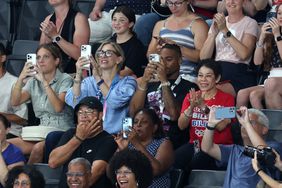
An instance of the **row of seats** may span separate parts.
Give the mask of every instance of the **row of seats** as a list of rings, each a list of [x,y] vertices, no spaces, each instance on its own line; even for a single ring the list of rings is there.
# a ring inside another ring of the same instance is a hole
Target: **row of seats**
[[[40,37],[40,31],[39,26],[46,16],[52,13],[53,11],[52,7],[49,5],[48,0],[0,0],[0,5],[1,3],[0,10],[0,41],[7,45],[9,47],[13,46],[16,40],[33,40],[38,41]],[[95,0],[73,0],[73,7],[88,16],[92,9],[95,3]]]

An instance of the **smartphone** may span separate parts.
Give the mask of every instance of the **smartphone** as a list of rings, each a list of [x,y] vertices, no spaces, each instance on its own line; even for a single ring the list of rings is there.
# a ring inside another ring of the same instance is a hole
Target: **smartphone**
[[[26,60],[27,62],[32,64],[32,67],[31,65],[30,69],[34,69],[34,68],[36,65],[37,64],[36,55],[35,53],[28,53],[26,56]],[[33,74],[36,74],[36,72],[35,70]]]
[[[132,126],[132,118],[128,117],[127,117],[123,119],[122,124],[123,135],[122,135],[124,139],[127,139],[128,137],[128,132],[131,130]]]
[[[149,54],[149,61],[151,61],[155,63],[159,63],[160,61],[160,55],[158,54]]]
[[[91,55],[91,45],[81,45],[81,57],[86,57],[88,60]],[[90,67],[90,61],[89,64],[85,64],[83,67],[87,69],[91,68]]]
[[[236,113],[236,107],[218,107],[220,108],[216,108],[215,113],[215,118],[218,119],[233,118],[235,117]]]

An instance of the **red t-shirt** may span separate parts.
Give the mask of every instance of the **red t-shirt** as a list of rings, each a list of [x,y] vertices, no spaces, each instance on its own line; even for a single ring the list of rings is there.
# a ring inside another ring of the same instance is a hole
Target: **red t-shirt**
[[[199,107],[195,107],[193,110],[192,117],[189,124],[189,130],[190,138],[189,143],[193,144],[195,140],[198,140],[200,144],[201,143],[205,128],[208,123],[208,115],[204,114]],[[204,101],[206,105],[210,107],[214,105],[219,105],[225,107],[229,107],[234,106],[234,98],[232,95],[225,93],[218,89],[216,94],[212,99]],[[225,129],[220,132],[216,130],[215,129],[214,138],[214,143],[219,144],[233,144],[233,140],[231,130],[231,124],[227,125]],[[186,109],[190,106],[189,97],[189,93],[188,93],[185,98],[183,102],[181,112],[183,113],[185,109]]]

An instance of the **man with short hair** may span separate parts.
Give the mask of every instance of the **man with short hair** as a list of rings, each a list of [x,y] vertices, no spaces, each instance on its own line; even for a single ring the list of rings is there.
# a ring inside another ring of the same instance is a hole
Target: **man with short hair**
[[[203,151],[207,153],[218,161],[217,166],[227,166],[226,176],[225,174],[224,188],[236,188],[240,187],[249,188],[255,188],[260,179],[260,178],[257,174],[252,167],[251,158],[244,154],[244,146],[249,146],[257,147],[262,148],[266,147],[267,145],[263,138],[267,134],[269,126],[269,122],[266,116],[260,111],[256,109],[249,109],[249,110],[245,107],[241,107],[237,114],[237,118],[241,126],[241,134],[243,142],[243,146],[232,144],[234,145],[218,145],[213,142],[214,130],[218,123],[222,121],[215,118],[215,113],[216,107],[212,107],[209,116],[208,124],[205,131],[201,146]]]
[[[117,145],[114,139],[110,134],[103,130],[102,120],[103,114],[103,106],[101,102],[95,97],[85,97],[77,104],[74,110],[74,119],[77,124],[76,128],[71,129],[65,132],[58,143],[58,147],[51,152],[49,159],[49,165],[51,168],[55,168],[63,164],[63,174],[62,174],[59,186],[61,188],[67,187],[65,174],[67,170],[68,161],[78,157],[82,157],[86,159],[91,163],[92,163],[90,183],[91,187],[100,188],[111,187],[110,181],[107,178],[105,174],[107,165],[110,159],[117,149]]]
[[[68,172],[66,173],[67,179],[67,183],[70,188],[88,188],[90,187],[91,169],[91,165],[89,161],[84,158],[79,157],[70,161],[70,162],[68,165]]]
[[[188,133],[180,131],[177,124],[178,118],[180,114],[182,103],[188,91],[192,88],[198,88],[197,85],[181,78],[179,72],[182,61],[182,56],[181,51],[179,46],[175,44],[161,44],[163,45],[160,51],[160,62],[154,62],[150,61],[145,69],[143,76],[137,79],[138,84],[138,88],[132,98],[130,104],[130,113],[132,117],[135,114],[137,110],[145,107],[152,108],[161,116],[164,121],[164,130],[168,132],[168,135],[173,143],[175,149],[181,145],[189,140],[187,137]]]
[[[12,106],[10,101],[12,88],[17,80],[17,77],[14,76],[7,72],[5,66],[7,56],[6,55],[6,51],[4,46],[1,42],[0,45],[0,87],[1,85],[0,93],[0,97],[1,101],[0,106],[0,114],[4,115],[11,123],[11,128],[8,136],[6,137],[8,138],[20,136],[22,126],[27,125],[27,119],[28,113],[26,104],[24,104],[17,106]]]

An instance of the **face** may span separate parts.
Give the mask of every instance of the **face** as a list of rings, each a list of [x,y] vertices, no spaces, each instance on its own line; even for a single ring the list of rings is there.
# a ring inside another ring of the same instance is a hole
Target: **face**
[[[68,171],[66,175],[67,175],[67,183],[70,188],[85,188],[89,187],[90,172],[87,172],[86,168],[82,165],[77,163],[78,164],[73,164],[69,166]]]
[[[46,49],[45,48],[41,48],[37,53],[37,65],[39,66],[43,73],[49,73],[55,71],[59,63],[59,58],[54,58],[50,52]]]
[[[57,6],[63,4],[68,3],[68,0],[48,0],[49,4],[54,7],[55,6]]]
[[[167,75],[171,75],[179,71],[180,65],[180,60],[177,56],[176,52],[170,49],[165,48],[163,49],[162,49],[160,53],[161,59],[164,64],[166,68],[166,73]]]
[[[137,186],[137,182],[134,174],[130,169],[125,166],[123,166],[117,170],[116,173],[116,178],[120,188],[136,188]]]
[[[227,11],[229,14],[235,12],[241,11],[243,10],[243,6],[244,0],[225,0],[225,3]]]
[[[134,24],[132,23],[134,22],[129,22],[129,20],[123,13],[119,12],[115,13],[112,19],[112,27],[114,30],[116,34],[122,34],[128,32],[130,32],[130,28],[132,28]]]
[[[214,73],[212,69],[208,68],[209,67],[202,66],[199,70],[198,76],[197,77],[197,81],[198,87],[199,87],[201,91],[209,91],[215,88],[216,86],[216,82],[219,81],[219,77],[217,80]]]
[[[17,179],[15,179],[13,188],[29,188],[31,187],[31,183],[29,178],[26,174],[23,173],[19,174],[19,175]]]
[[[282,26],[282,5],[280,5],[277,11],[277,19],[279,23],[280,26]]]
[[[92,118],[101,118],[99,117],[99,113],[96,109],[92,109],[87,106],[80,106],[80,107],[77,113],[78,121],[78,123],[88,123],[94,119]]]
[[[188,0],[166,0],[166,3],[172,13],[172,14],[176,14],[176,15],[185,12],[183,11],[187,11]]]
[[[6,134],[8,134],[9,130],[5,128],[5,127],[2,121],[0,121],[0,140],[2,143],[5,139],[6,141]]]
[[[139,113],[138,112],[134,118],[133,127],[139,137],[144,140],[147,139],[149,139],[153,137],[153,135],[157,128],[157,125],[154,125],[152,121],[149,116],[141,111]]]
[[[249,113],[251,114],[249,114],[249,119],[255,131],[261,136],[265,135],[267,132],[267,128],[262,125],[258,122],[258,116],[254,114]],[[241,135],[243,140],[245,139],[249,139],[249,137],[244,127],[242,125],[241,127]]]
[[[100,68],[105,70],[110,69],[117,68],[118,64],[121,63],[122,59],[122,57],[117,55],[118,54],[114,47],[110,44],[107,44],[103,46],[101,50],[97,52],[98,58],[98,62],[100,66]]]

